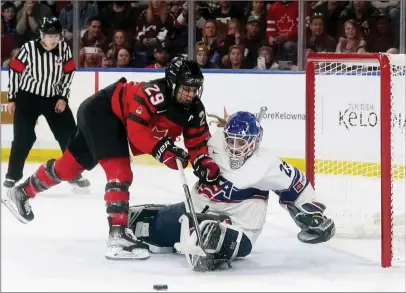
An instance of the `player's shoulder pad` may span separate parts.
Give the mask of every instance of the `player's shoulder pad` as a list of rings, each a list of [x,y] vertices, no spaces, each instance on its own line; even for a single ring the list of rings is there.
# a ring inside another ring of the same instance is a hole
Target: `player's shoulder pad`
[[[170,102],[170,97],[171,93],[164,78],[160,78],[162,79],[157,79],[146,82],[142,85],[142,90],[148,102],[152,105],[159,111],[166,110]]]

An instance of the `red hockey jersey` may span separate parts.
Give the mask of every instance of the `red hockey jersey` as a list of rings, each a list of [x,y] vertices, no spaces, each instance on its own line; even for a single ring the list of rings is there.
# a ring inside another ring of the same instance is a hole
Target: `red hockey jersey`
[[[163,78],[153,81],[134,84],[133,82],[127,83],[119,83],[114,92],[112,99],[112,108],[114,113],[122,122],[126,126],[128,138],[133,155],[147,154],[151,154],[154,147],[161,138],[166,137],[174,140],[179,136],[183,134],[184,142],[190,156],[190,161],[192,161],[199,155],[208,153],[207,142],[210,137],[209,128],[206,119],[206,115],[204,107],[201,101],[193,105],[191,109],[185,110],[183,106],[169,98],[168,89]]]

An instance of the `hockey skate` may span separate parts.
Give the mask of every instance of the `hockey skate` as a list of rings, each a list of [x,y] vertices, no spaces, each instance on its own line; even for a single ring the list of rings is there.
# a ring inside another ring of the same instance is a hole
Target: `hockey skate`
[[[76,193],[82,194],[86,194],[90,192],[90,182],[89,180],[85,178],[80,174],[80,175],[69,181],[67,181],[71,184],[72,188],[72,191]]]
[[[108,250],[105,255],[106,258],[112,260],[147,260],[150,256],[148,246],[140,241],[138,241],[132,231],[124,226],[111,226],[108,240],[107,242]]]
[[[19,221],[25,224],[33,220],[34,219],[34,215],[32,211],[31,207],[29,203],[29,198],[22,187],[18,186],[8,190],[4,196],[3,192],[1,200],[2,202]]]
[[[14,187],[16,183],[16,180],[10,179],[8,178],[7,177],[3,183],[3,186],[7,188],[9,188],[9,189]]]

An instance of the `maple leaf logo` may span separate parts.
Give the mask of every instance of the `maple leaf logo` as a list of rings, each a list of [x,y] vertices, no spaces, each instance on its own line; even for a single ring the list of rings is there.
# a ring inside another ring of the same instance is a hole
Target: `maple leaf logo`
[[[152,137],[156,138],[157,139],[162,139],[162,138],[167,136],[168,132],[168,129],[161,130],[156,127],[155,125],[152,129]]]
[[[277,22],[277,27],[279,32],[292,32],[292,30],[294,26],[294,21],[290,19],[290,18],[286,13],[284,16],[280,18]]]

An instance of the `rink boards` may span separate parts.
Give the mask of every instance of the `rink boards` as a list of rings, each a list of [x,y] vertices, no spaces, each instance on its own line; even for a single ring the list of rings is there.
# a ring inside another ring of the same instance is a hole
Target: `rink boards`
[[[318,165],[323,167],[318,171],[328,174],[342,173],[343,166],[358,166],[362,163],[362,168],[352,168],[351,174],[356,175],[375,176],[380,158],[379,133],[380,133],[379,76],[366,76],[343,75],[339,76],[322,76],[323,81],[316,78],[316,114],[316,158],[321,160]],[[205,82],[203,99],[207,112],[221,116],[226,112],[230,114],[241,109],[258,113],[261,106],[266,106],[268,110],[261,123],[264,129],[263,145],[273,150],[276,155],[304,170],[305,164],[305,74],[301,72],[257,72],[247,71],[242,73],[217,71],[205,72]],[[134,71],[128,70],[118,72],[107,69],[96,72],[92,71],[78,71],[75,75],[71,89],[70,106],[75,114],[81,102],[96,91],[123,77],[136,81],[142,81],[163,77],[163,71],[147,70]],[[404,95],[406,91],[404,77],[395,77],[393,92],[404,99],[394,99],[395,105],[392,120],[392,126],[397,136],[394,139],[396,163],[404,170],[405,108]],[[60,150],[44,118],[40,117],[36,130],[37,140],[27,160],[34,162],[42,162],[60,155]],[[13,135],[12,120],[5,111],[5,105],[2,105],[2,124],[1,129],[2,161],[8,160]],[[7,71],[2,71],[1,75],[2,103],[7,92],[8,76]],[[135,159],[136,164],[160,165],[150,156],[142,156]],[[182,146],[182,140],[178,137],[178,143]],[[215,131],[216,126],[211,126],[211,130]]]

